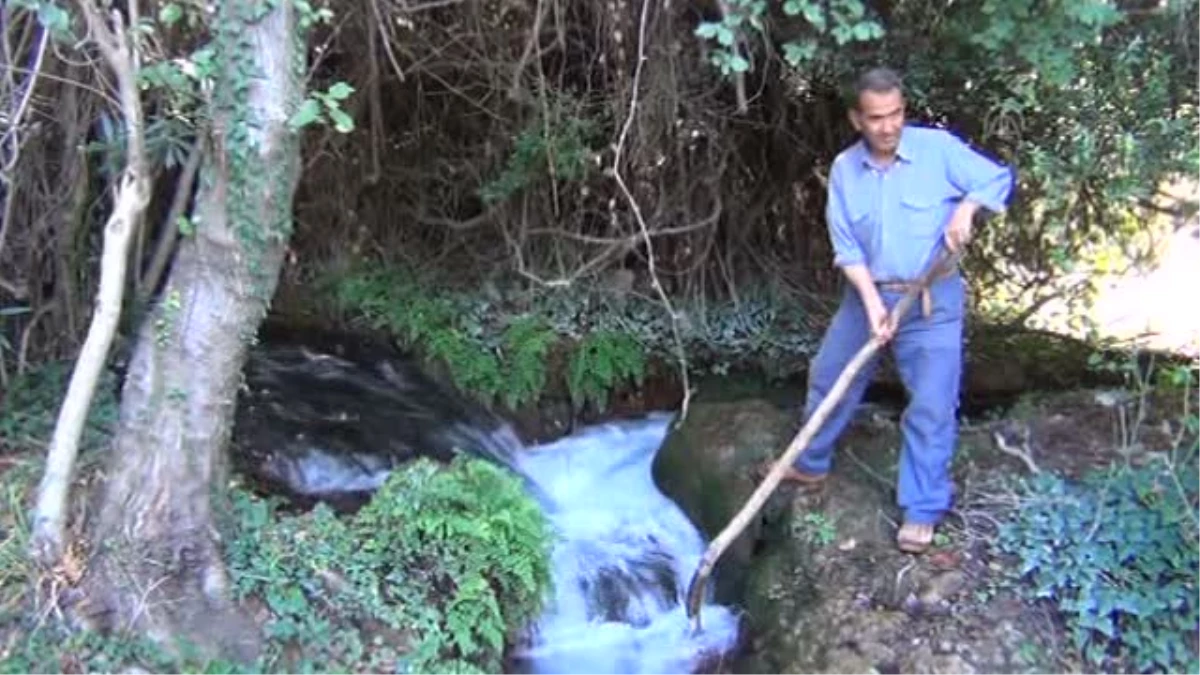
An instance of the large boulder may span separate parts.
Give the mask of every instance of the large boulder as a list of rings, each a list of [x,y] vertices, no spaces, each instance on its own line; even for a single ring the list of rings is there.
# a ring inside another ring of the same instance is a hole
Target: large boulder
[[[698,402],[690,406],[687,418],[668,435],[654,462],[653,475],[658,488],[682,509],[708,540],[714,538],[741,508],[760,482],[756,469],[764,460],[778,456],[786,447],[799,423],[793,416],[762,399],[725,402]],[[772,499],[764,510],[723,555],[714,571],[712,583],[718,603],[740,604],[744,582],[765,518],[778,509],[778,500]]]

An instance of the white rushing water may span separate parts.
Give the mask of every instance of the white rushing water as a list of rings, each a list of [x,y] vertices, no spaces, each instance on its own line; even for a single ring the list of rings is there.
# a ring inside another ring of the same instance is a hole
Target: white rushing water
[[[658,490],[651,476],[651,464],[667,433],[672,415],[652,414],[648,418],[589,426],[567,437],[517,453],[515,468],[530,479],[550,501],[547,512],[561,537],[553,553],[554,593],[544,614],[533,629],[531,642],[514,654],[519,668],[530,673],[688,673],[705,661],[730,653],[737,639],[737,618],[729,608],[708,603],[703,609],[704,628],[693,635],[684,608],[687,585],[707,544],[680,508]]]
[[[546,610],[510,658],[515,670],[532,673],[690,673],[730,653],[739,637],[736,615],[728,608],[709,603],[703,608],[704,630],[693,635],[684,607],[687,585],[707,544],[680,508],[658,490],[652,478],[652,464],[675,416],[666,413],[587,427],[551,443],[525,448],[510,425],[444,390],[407,363],[358,363],[304,349],[285,348],[255,354],[248,372],[252,398],[238,408],[244,414],[239,430],[249,447],[268,450],[251,470],[296,495],[325,497],[376,490],[398,464],[420,455],[447,457],[456,450],[493,460],[519,474],[559,534],[551,560],[554,589]]]

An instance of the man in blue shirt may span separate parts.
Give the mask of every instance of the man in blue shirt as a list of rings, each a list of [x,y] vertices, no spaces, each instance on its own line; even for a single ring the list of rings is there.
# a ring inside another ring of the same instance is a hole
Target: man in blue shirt
[[[835,262],[850,282],[810,368],[806,417],[813,413],[853,355],[875,334],[890,342],[897,367],[910,398],[901,422],[903,440],[899,461],[897,495],[904,517],[896,542],[903,551],[919,553],[932,543],[934,529],[951,507],[953,491],[949,470],[957,441],[957,419],[965,305],[964,283],[957,270],[935,281],[921,303],[894,325],[887,315],[942,245],[956,252],[970,241],[974,216],[980,208],[1002,212],[1012,192],[1013,172],[976,152],[949,131],[906,125],[902,81],[892,70],[877,67],[858,79],[849,118],[861,138],[838,155],[830,171],[826,216]],[[830,470],[835,442],[847,426],[878,364],[878,356],[864,367],[828,420],[783,479],[807,485],[821,484]]]

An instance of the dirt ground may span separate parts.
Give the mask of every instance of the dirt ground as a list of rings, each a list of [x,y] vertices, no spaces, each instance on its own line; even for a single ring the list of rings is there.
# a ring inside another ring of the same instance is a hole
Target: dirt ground
[[[1114,462],[1142,462],[1152,454],[1148,449],[1170,447],[1175,429],[1160,422],[1136,422],[1142,409],[1146,418],[1155,419],[1151,404],[1110,392],[1075,392],[1025,398],[1002,416],[964,424],[953,470],[957,492],[954,512],[938,530],[933,547],[922,557],[898,552],[894,543],[898,514],[894,501],[899,410],[868,405],[845,436],[827,486],[817,491],[781,487],[775,499],[787,500],[792,552],[766,564],[765,583],[749,606],[750,620],[772,617],[764,632],[751,636],[736,672],[930,673],[972,673],[1079,672],[1088,669],[1074,650],[1061,620],[1049,604],[1028,602],[1011,584],[1013,565],[991,547],[998,520],[1015,502],[1011,479],[1042,470],[1073,477]]]

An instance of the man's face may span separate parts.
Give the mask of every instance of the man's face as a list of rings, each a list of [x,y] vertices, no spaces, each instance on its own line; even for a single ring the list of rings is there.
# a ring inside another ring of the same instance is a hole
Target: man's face
[[[862,134],[874,153],[889,155],[895,152],[898,147],[904,122],[904,101],[900,91],[897,89],[884,93],[865,91],[860,94],[858,108],[850,111],[850,119],[855,129]]]

